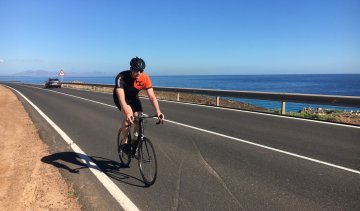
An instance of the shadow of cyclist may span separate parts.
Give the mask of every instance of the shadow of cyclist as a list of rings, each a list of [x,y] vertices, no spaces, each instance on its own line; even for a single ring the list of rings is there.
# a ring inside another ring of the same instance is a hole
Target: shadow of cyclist
[[[40,160],[45,163],[50,164],[58,168],[67,170],[71,173],[79,174],[81,169],[90,168],[101,170],[103,172],[108,176],[116,180],[133,186],[142,187],[147,187],[145,183],[141,180],[137,178],[130,175],[126,174],[120,172],[121,169],[127,167],[122,166],[122,164],[116,161],[105,158],[95,156],[91,157],[73,152],[58,152],[44,157]]]
[[[72,173],[79,173],[79,169],[86,168],[88,168],[80,159],[76,153],[72,152],[62,152],[58,153],[55,153],[51,155],[46,156],[41,159],[42,162],[50,164],[58,168],[61,168],[67,170]],[[75,166],[75,168],[70,168],[70,166]]]

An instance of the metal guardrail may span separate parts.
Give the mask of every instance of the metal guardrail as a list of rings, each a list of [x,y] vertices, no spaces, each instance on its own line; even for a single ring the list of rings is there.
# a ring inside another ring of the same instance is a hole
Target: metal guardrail
[[[306,103],[315,104],[320,104],[337,106],[354,107],[360,108],[360,96],[348,96],[326,95],[305,94],[289,93],[267,92],[236,91],[230,90],[224,90],[202,89],[185,88],[167,87],[152,87],[157,91],[173,92],[177,93],[177,101],[181,100],[180,99],[180,93],[199,94],[205,95],[216,96],[216,105],[219,106],[220,97],[231,97],[238,98],[257,99],[264,100],[281,101],[281,114],[285,114],[286,110],[286,102]],[[114,85],[104,84],[78,83],[66,82],[61,83],[63,84],[78,85],[83,85],[95,87],[109,87],[113,89]]]

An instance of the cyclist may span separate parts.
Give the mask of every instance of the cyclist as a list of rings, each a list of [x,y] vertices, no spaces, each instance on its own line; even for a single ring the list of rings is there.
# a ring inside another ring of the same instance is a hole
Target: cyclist
[[[144,60],[140,58],[136,57],[131,59],[130,64],[130,70],[125,71],[121,72],[116,76],[115,81],[115,87],[113,93],[113,98],[116,106],[121,110],[125,117],[122,123],[121,130],[121,139],[123,144],[125,144],[125,151],[130,151],[131,146],[128,142],[126,134],[128,135],[129,125],[135,123],[134,132],[135,134],[138,130],[138,122],[134,122],[134,116],[138,116],[142,114],[143,110],[141,102],[138,96],[138,94],[141,90],[146,89],[149,98],[152,104],[156,111],[159,120],[164,121],[164,114],[161,113],[158,102],[153,90],[151,81],[148,75],[144,71],[146,66]]]

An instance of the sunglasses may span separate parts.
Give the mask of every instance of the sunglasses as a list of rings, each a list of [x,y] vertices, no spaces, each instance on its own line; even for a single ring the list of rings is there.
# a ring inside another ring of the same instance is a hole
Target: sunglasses
[[[144,70],[142,69],[138,70],[133,68],[130,68],[130,70],[137,73],[138,72],[142,73]]]

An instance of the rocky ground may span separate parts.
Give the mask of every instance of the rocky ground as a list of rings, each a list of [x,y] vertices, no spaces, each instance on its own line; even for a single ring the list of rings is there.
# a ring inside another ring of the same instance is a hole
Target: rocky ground
[[[22,105],[14,94],[8,89],[1,85],[0,86],[0,152],[2,160],[0,164],[0,210],[70,210],[80,210],[81,208],[71,184],[67,184],[60,174],[58,169],[52,165],[41,162],[42,158],[49,155],[47,147],[41,140],[34,125]]]
[[[307,118],[317,119],[327,121],[333,122],[348,123],[346,124],[360,125],[360,110],[348,111],[337,110],[329,109],[307,107],[296,113],[292,114],[295,116],[299,116]]]

